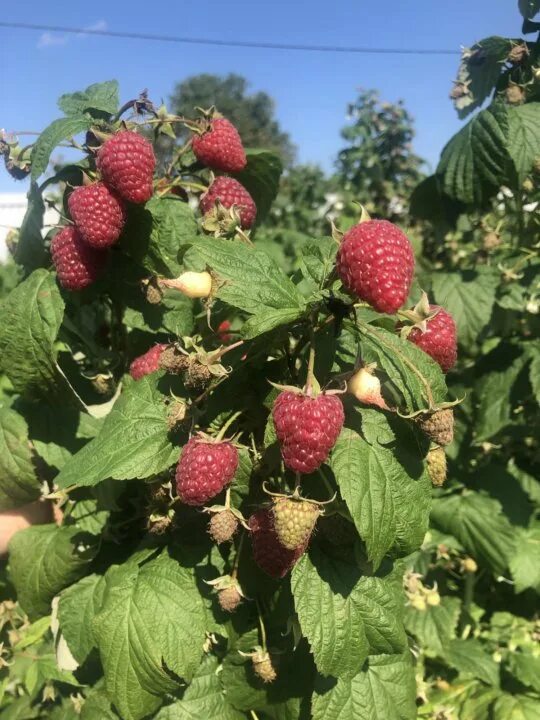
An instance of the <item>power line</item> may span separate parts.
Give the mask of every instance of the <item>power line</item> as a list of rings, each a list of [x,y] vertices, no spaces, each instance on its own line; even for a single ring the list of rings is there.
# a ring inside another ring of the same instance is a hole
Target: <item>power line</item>
[[[279,43],[232,40],[223,40],[207,38],[199,38],[131,32],[118,32],[99,29],[91,29],[13,22],[0,21],[0,27],[16,29],[45,31],[69,34],[86,35],[92,35],[108,37],[161,42],[246,48],[334,53],[375,54],[416,55],[459,55],[460,51],[445,49],[395,48],[375,48],[356,46],[341,46]]]

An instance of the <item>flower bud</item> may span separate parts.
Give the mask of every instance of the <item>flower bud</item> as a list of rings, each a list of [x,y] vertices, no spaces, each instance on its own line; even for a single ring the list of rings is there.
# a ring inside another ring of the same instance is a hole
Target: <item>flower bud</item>
[[[206,298],[210,296],[212,288],[212,277],[210,273],[206,271],[202,272],[186,271],[177,278],[172,280],[164,279],[160,279],[160,285],[178,290],[186,296],[190,298]]]

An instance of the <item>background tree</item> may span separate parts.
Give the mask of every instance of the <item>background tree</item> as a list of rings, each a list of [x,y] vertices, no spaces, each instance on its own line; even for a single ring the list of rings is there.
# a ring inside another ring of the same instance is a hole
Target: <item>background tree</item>
[[[347,145],[339,152],[337,160],[337,181],[345,190],[353,192],[357,201],[364,203],[371,214],[395,221],[407,211],[408,198],[422,177],[423,160],[412,152],[412,141],[414,137],[413,119],[400,100],[397,104],[381,102],[376,90],[362,90],[355,101],[349,104],[347,111],[350,122],[342,131],[341,135]]]
[[[237,74],[231,73],[225,76],[202,74],[190,77],[176,85],[169,102],[170,109],[177,114],[192,116],[194,107],[208,108],[213,105],[236,126],[246,147],[263,147],[277,152],[285,165],[291,164],[294,159],[296,150],[288,133],[283,131],[275,117],[275,101],[265,92],[261,91],[248,95],[248,80]]]

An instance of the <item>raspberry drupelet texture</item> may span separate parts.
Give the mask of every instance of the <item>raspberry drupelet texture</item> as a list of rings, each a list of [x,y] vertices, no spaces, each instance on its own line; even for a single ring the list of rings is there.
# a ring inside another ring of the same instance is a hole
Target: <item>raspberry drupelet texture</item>
[[[103,144],[97,154],[96,164],[105,184],[116,191],[124,199],[133,203],[143,203],[150,199],[153,193],[153,175],[156,163],[154,152],[151,143],[137,132],[126,130],[117,133]]]
[[[436,315],[426,322],[427,327],[424,333],[418,326],[412,329],[407,338],[435,360],[446,374],[455,364],[457,359],[457,333],[455,321],[450,313],[436,305],[430,305],[430,312],[438,311]]]
[[[138,380],[147,375],[157,371],[160,367],[160,358],[162,354],[166,349],[169,346],[165,344],[156,344],[145,353],[133,360],[130,366],[130,375],[134,380]]]
[[[64,288],[75,291],[81,290],[91,284],[97,279],[104,269],[107,257],[105,252],[91,247],[85,243],[77,229],[73,226],[67,226],[54,236],[51,243],[51,254],[59,282]]]
[[[452,443],[454,435],[454,420],[453,411],[450,407],[430,413],[426,415],[422,415],[417,418],[417,423],[426,435],[435,443],[440,446],[446,446]]]
[[[225,208],[229,209],[235,205],[238,209],[238,213],[240,217],[240,224],[243,229],[249,229],[255,222],[257,211],[256,205],[248,191],[236,180],[232,178],[222,176],[215,179],[207,191],[200,199],[200,208],[203,214],[211,212],[218,200]]]
[[[123,201],[102,182],[98,182],[90,185],[75,188],[69,197],[68,203],[70,214],[79,232],[86,243],[97,248],[106,248],[117,242],[125,223],[126,213]]]
[[[385,220],[370,220],[352,227],[343,237],[337,256],[336,265],[339,276],[344,286],[350,293],[367,302],[378,312],[393,314],[406,302],[414,272],[414,255],[408,238],[398,227]]]
[[[238,466],[238,451],[230,442],[212,442],[194,435],[183,448],[176,471],[176,484],[178,496],[184,504],[196,506],[202,505],[222,491],[232,481]]]
[[[292,470],[304,474],[314,472],[327,458],[338,437],[344,422],[343,405],[338,397],[324,394],[314,397],[285,390],[278,396],[273,407],[273,418],[285,465]]]
[[[193,151],[197,159],[207,167],[225,172],[240,172],[246,165],[246,156],[239,133],[231,122],[225,118],[214,118],[210,123],[210,128],[201,135],[194,135],[192,142]]]
[[[293,550],[287,549],[281,544],[275,531],[272,510],[268,508],[263,508],[258,510],[250,516],[248,523],[250,530],[254,560],[263,571],[274,578],[282,578],[289,572],[306,550],[307,544],[301,545]]]
[[[286,548],[292,550],[309,542],[316,523],[321,514],[320,508],[314,503],[305,500],[282,497],[274,500],[272,511],[275,531],[281,544]]]

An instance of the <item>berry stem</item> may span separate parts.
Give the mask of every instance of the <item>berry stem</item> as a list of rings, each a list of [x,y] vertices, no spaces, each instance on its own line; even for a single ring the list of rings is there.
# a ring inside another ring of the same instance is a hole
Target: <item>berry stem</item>
[[[310,318],[309,338],[310,345],[305,392],[307,396],[311,396],[313,390],[314,378],[315,356],[315,325],[317,324],[318,316],[318,311],[312,311]]]
[[[238,572],[239,563],[240,557],[242,550],[245,536],[245,532],[242,532],[239,539],[237,551],[235,557],[231,574],[231,577],[236,580]]]
[[[237,411],[232,415],[222,427],[216,437],[216,441],[219,442],[223,439],[227,430],[237,418],[241,415],[241,411]]]
[[[240,340],[228,346],[217,351],[211,355],[212,362],[216,362],[220,360],[224,355],[234,349],[243,345],[245,340]]]
[[[261,646],[263,651],[267,652],[267,644],[266,631],[264,623],[262,617],[261,609],[259,601],[257,599],[257,608],[258,618],[260,633]]]

